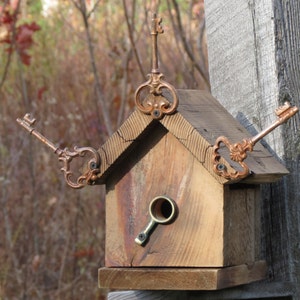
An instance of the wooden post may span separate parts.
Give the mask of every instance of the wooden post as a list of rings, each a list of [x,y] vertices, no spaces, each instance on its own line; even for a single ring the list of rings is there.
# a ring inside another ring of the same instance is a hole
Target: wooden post
[[[212,93],[248,130],[254,133],[266,127],[275,119],[274,109],[286,101],[290,101],[295,105],[300,106],[300,58],[299,54],[300,44],[300,3],[296,0],[285,1],[279,0],[205,0],[210,76]],[[300,203],[299,190],[300,177],[299,173],[300,159],[300,135],[299,131],[300,121],[298,115],[281,128],[276,129],[265,139],[266,145],[280,160],[284,162],[291,173],[278,183],[266,185],[263,189],[262,216],[262,243],[261,250],[262,254],[267,260],[269,267],[269,279],[264,281],[228,289],[210,292],[170,292],[138,291],[114,292],[109,294],[108,299],[168,299],[168,295],[173,299],[255,299],[281,297],[277,299],[300,299],[300,287],[298,283],[300,279],[300,212],[299,207]]]
[[[287,1],[273,0],[252,0],[248,1],[232,0],[227,1],[215,0],[206,0],[206,18],[211,86],[213,95],[247,128],[254,133],[264,128],[274,120],[274,109],[286,101],[290,101],[299,107],[300,85],[299,77],[300,59],[299,55],[300,13],[300,3],[296,0]],[[261,251],[266,258],[269,265],[269,281],[253,284],[253,297],[259,297],[266,294],[273,297],[291,295],[296,299],[300,299],[300,291],[298,282],[300,277],[299,226],[299,174],[300,151],[298,146],[300,138],[299,129],[300,122],[298,114],[294,119],[265,138],[267,145],[278,159],[284,161],[291,174],[281,181],[264,187],[262,209],[263,231]],[[239,290],[250,290],[248,285]],[[224,291],[224,295],[232,292]]]

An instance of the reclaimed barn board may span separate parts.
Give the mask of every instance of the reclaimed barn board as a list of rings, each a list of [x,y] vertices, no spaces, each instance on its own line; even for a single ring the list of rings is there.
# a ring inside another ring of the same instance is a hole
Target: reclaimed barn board
[[[119,166],[118,171],[110,175],[107,181],[106,212],[106,267],[137,267],[146,266],[185,267],[220,267],[254,262],[257,257],[256,248],[258,236],[256,230],[260,220],[257,214],[258,196],[257,187],[251,186],[231,188],[218,183],[184,146],[169,132],[163,126],[159,125],[152,130],[151,137],[145,140],[135,151],[135,156],[131,156]],[[152,233],[147,244],[142,247],[136,244],[134,240],[140,231],[146,227],[150,220],[148,209],[150,201],[158,195],[167,195],[175,201],[178,207],[178,216],[172,224],[166,225],[158,225]]]
[[[291,300],[292,298],[290,295],[296,290],[291,283],[281,284],[283,283],[268,283],[268,290],[258,282],[251,284],[245,285],[242,290],[239,288],[234,288],[226,289],[226,294],[223,290],[211,291],[154,291],[156,290],[148,291],[141,290],[137,291],[126,291],[110,292],[108,296],[108,300],[141,300],[139,299],[148,300],[196,300],[200,299],[211,300],[236,300],[247,299],[252,300],[256,299],[273,300]]]
[[[274,109],[288,100],[295,105],[300,106],[300,59],[299,55],[300,17],[300,2],[294,0],[288,1],[272,0],[247,1],[231,0],[227,1],[213,0],[206,0],[206,20],[209,51],[209,62],[212,93],[244,126],[254,133],[270,125],[275,120]],[[269,281],[233,289],[225,290],[217,294],[217,299],[240,299],[289,296],[293,299],[300,299],[300,287],[298,283],[300,276],[300,254],[298,245],[300,237],[299,218],[299,161],[300,119],[298,114],[285,125],[275,130],[265,138],[265,144],[277,159],[284,162],[290,172],[283,180],[275,184],[263,186],[262,207],[262,255],[266,257],[269,265]],[[196,299],[210,299],[199,295]]]
[[[225,262],[223,256],[223,187],[211,177],[206,170],[185,148],[174,136],[166,131],[160,124],[151,134],[151,138],[146,139],[135,151],[135,156],[131,156],[120,165],[119,172],[110,176],[107,183],[106,210],[106,266],[130,266],[134,267],[147,266],[223,266]],[[134,240],[138,233],[146,227],[150,220],[148,209],[150,201],[158,195],[167,195],[176,202],[179,210],[178,216],[172,224],[166,225],[158,225],[152,233],[147,244],[142,247],[136,244]]]
[[[131,154],[136,145],[142,142],[146,135],[151,136],[151,129],[155,124],[159,122],[183,144],[208,171],[219,183],[232,183],[237,181],[226,179],[216,174],[213,170],[212,156],[214,143],[219,136],[226,136],[231,143],[241,142],[244,138],[251,137],[248,131],[239,124],[211,94],[205,91],[189,90],[178,90],[179,102],[178,112],[174,114],[165,116],[159,121],[153,119],[148,115],[146,115],[136,110],[99,150],[101,158],[101,162],[99,178],[99,183],[104,183],[111,171],[118,167],[119,162]],[[272,182],[277,180],[288,172],[285,167],[275,160],[269,152],[259,143],[254,146],[254,151],[248,153],[248,157],[245,161],[253,173],[242,181],[250,183]],[[225,147],[221,147],[220,151],[222,158],[220,162],[226,165],[229,171],[234,171],[232,167],[236,168],[240,166],[230,160],[229,153]]]
[[[104,268],[99,270],[99,281],[100,287],[108,288],[143,290],[196,290],[200,288],[203,290],[215,290],[243,284],[263,279],[265,277],[267,269],[265,261],[259,261],[252,265],[243,265],[226,268],[203,268],[199,269],[195,268],[137,268]]]

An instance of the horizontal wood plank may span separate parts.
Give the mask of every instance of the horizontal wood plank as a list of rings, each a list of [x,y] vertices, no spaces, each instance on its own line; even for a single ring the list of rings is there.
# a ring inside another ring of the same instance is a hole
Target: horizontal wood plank
[[[99,287],[102,288],[118,289],[137,290],[216,290],[236,286],[263,279],[266,277],[267,267],[265,261],[259,261],[251,265],[242,265],[224,268],[103,268],[99,269]]]
[[[272,299],[276,298],[276,300],[292,300],[291,295],[295,295],[296,291],[295,283],[287,282],[272,282],[265,280],[263,281],[231,288],[215,291],[147,291],[143,290],[117,291],[113,291],[109,293],[107,299],[110,300],[137,300],[141,299],[154,300],[197,300],[201,299],[210,300],[219,300],[221,299],[226,300],[259,299]]]

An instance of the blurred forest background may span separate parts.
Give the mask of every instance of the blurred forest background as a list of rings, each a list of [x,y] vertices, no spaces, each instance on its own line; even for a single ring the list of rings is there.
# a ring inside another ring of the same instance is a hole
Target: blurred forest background
[[[106,293],[97,287],[97,271],[104,263],[104,188],[100,186],[89,187],[79,190],[74,190],[67,186],[60,171],[61,166],[55,154],[48,148],[29,135],[16,121],[16,117],[23,117],[26,112],[32,113],[37,119],[36,128],[60,147],[73,149],[74,145],[98,148],[107,138],[128,116],[134,108],[133,96],[137,86],[146,80],[146,76],[151,70],[151,47],[150,28],[152,12],[157,12],[163,19],[164,34],[159,36],[159,51],[160,71],[165,75],[165,79],[177,88],[209,89],[203,0],[163,0],[159,1],[129,0],[0,0],[0,238],[0,299],[104,299]]]

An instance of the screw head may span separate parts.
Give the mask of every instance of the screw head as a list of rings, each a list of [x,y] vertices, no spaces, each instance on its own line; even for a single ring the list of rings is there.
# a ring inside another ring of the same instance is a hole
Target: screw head
[[[145,233],[140,233],[138,236],[138,237],[140,241],[144,241],[146,238],[146,237]]]
[[[217,164],[217,170],[220,171],[224,171],[226,168],[227,167],[223,164]]]
[[[90,169],[92,170],[97,169],[98,166],[97,166],[96,162],[92,161],[90,164]]]
[[[161,116],[161,112],[159,110],[155,109],[156,110],[153,110],[152,114],[154,118],[160,118]]]

